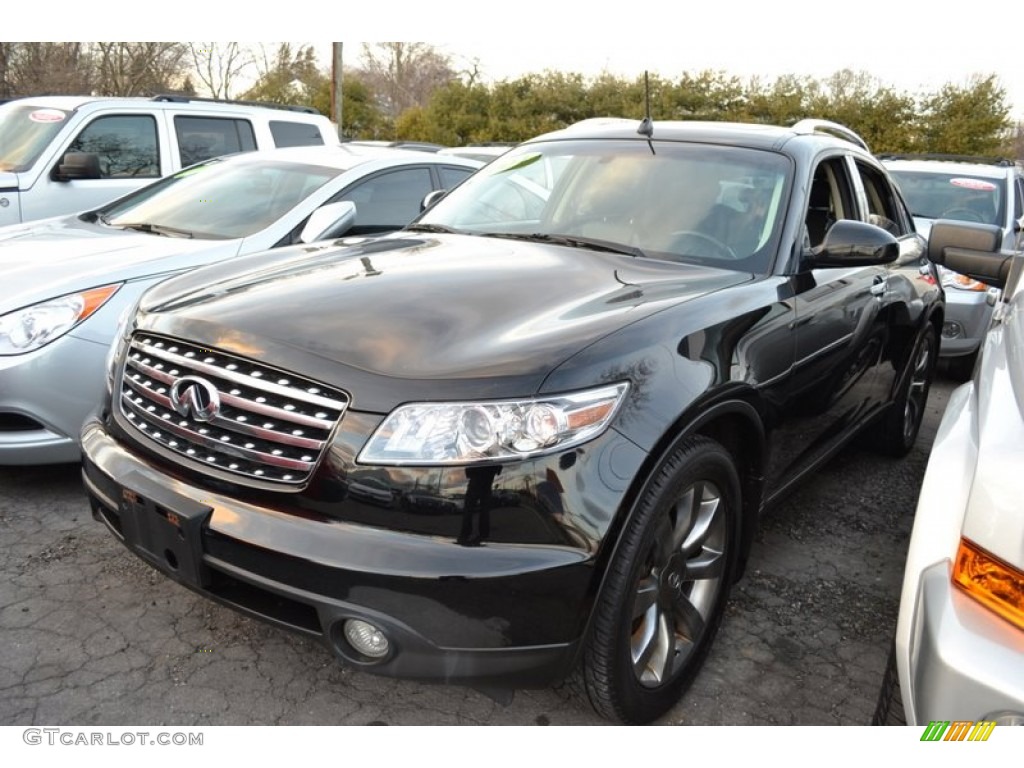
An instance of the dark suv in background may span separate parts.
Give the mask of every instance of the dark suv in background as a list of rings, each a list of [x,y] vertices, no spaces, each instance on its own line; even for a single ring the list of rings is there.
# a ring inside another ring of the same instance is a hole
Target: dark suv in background
[[[666,713],[694,679],[714,639],[732,583],[741,576],[762,512],[856,436],[888,455],[904,455],[915,441],[931,383],[944,319],[943,293],[909,214],[886,171],[854,134],[834,124],[806,120],[793,127],[594,119],[514,147],[447,195],[404,231],[369,240],[308,245],[247,257],[174,279],[149,291],[119,329],[109,371],[110,396],[83,430],[84,477],[95,515],[132,551],[172,578],[212,599],[322,641],[346,663],[380,674],[514,688],[569,678],[572,689],[608,718],[643,723]]]
[[[1000,228],[1000,251],[1007,256],[1022,250],[1022,224],[1024,220],[1024,168],[1010,160],[951,155],[883,156],[883,161],[901,188],[921,234],[928,238],[933,223],[940,219],[993,225]],[[981,342],[991,322],[993,311],[999,297],[999,290],[979,281],[941,266],[940,271],[947,296],[947,315],[942,334],[940,356],[946,360],[950,374],[962,380],[969,378],[973,370]]]

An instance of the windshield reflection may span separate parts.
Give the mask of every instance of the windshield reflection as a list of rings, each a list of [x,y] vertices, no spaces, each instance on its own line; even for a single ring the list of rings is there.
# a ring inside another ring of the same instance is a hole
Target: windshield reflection
[[[523,238],[581,247],[599,243],[629,254],[675,261],[707,264],[747,272],[767,272],[775,252],[790,181],[790,163],[780,154],[744,148],[654,142],[654,153],[646,141],[604,141],[532,143],[516,148],[484,168],[442,200],[418,221],[419,225],[448,228],[475,234]]]
[[[326,167],[238,156],[232,159],[218,158],[197,166],[193,166],[100,210],[96,216],[109,226],[148,230],[156,229],[184,233],[202,239],[222,239],[246,237],[271,225],[288,211],[337,175],[340,170]]]

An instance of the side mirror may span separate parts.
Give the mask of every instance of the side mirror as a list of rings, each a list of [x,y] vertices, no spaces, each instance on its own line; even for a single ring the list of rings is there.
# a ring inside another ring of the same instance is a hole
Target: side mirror
[[[877,226],[860,221],[843,219],[836,222],[828,231],[820,248],[809,257],[811,267],[846,267],[873,266],[891,263],[899,257],[900,250],[898,241],[892,234]]]
[[[319,208],[312,213],[303,228],[299,236],[299,242],[308,243],[342,236],[352,227],[356,219],[356,205],[350,200],[327,204]]]
[[[435,190],[427,194],[423,199],[420,206],[420,210],[421,212],[425,211],[434,205],[447,194],[447,190]]]
[[[928,258],[935,263],[979,281],[998,288],[1006,287],[1013,255],[1001,253],[1002,231],[998,226],[985,224],[943,220],[937,220],[931,227],[928,244]]]
[[[52,173],[51,178],[56,181],[65,181],[102,178],[98,154],[92,153],[67,152]]]

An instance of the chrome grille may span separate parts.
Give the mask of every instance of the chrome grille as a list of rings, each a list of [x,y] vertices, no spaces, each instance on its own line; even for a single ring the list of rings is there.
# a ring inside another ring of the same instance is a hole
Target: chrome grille
[[[349,400],[344,393],[304,378],[286,373],[257,362],[179,340],[137,333],[131,341],[120,380],[119,400],[121,411],[130,424],[149,440],[189,461],[259,480],[292,485],[301,484],[309,478]],[[188,381],[213,395],[219,406],[210,413],[200,413],[182,403],[181,392]]]

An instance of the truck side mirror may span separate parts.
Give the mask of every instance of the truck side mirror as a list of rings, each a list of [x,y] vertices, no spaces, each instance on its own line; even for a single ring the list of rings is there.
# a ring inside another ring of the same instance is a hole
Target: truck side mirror
[[[100,179],[101,175],[99,156],[93,153],[67,152],[52,173],[51,178],[56,181],[65,181],[88,179]]]

